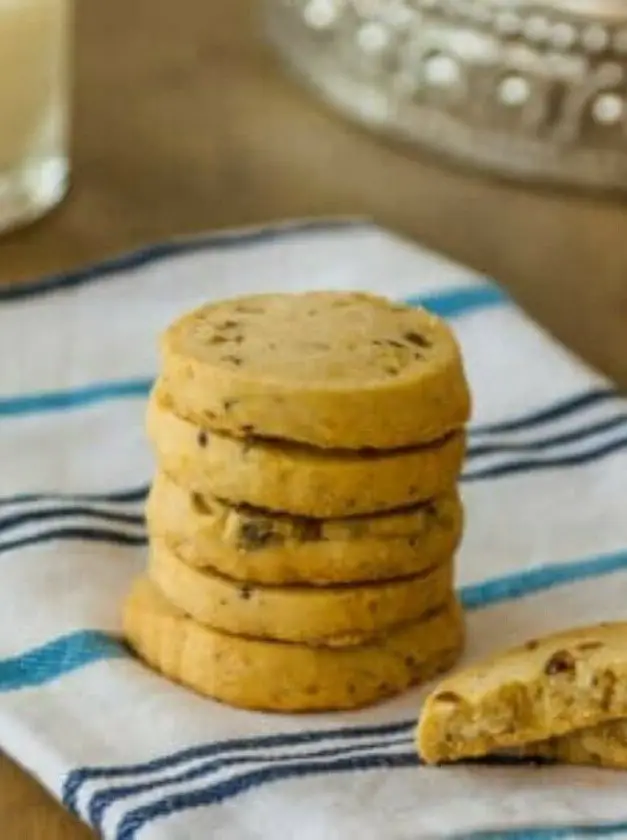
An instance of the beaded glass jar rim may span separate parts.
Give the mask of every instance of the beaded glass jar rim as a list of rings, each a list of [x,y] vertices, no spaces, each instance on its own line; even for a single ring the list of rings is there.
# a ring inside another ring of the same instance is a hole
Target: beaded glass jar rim
[[[627,189],[627,5],[620,0],[339,0],[266,0],[270,36],[290,65],[326,99],[347,114],[375,128],[504,175],[565,184],[614,189]]]

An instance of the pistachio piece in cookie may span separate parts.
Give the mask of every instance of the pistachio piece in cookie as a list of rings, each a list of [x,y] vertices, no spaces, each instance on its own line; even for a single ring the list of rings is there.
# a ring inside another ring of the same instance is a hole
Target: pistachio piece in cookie
[[[486,755],[494,752],[544,741],[627,716],[627,623],[606,623],[556,634],[498,654],[453,675],[440,684],[426,700],[417,730],[417,746],[425,763],[439,763]]]

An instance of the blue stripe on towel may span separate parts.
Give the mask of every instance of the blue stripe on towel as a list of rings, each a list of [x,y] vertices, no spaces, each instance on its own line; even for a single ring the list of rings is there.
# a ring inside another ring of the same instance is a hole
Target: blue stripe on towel
[[[153,383],[151,378],[140,378],[104,383],[94,383],[80,387],[62,390],[27,394],[0,398],[0,417],[11,417],[77,409],[112,400],[145,398],[149,393]]]
[[[489,309],[509,303],[509,298],[505,292],[495,285],[486,283],[481,285],[452,288],[439,292],[427,293],[410,297],[405,300],[411,306],[422,306],[440,317],[449,318],[459,317],[480,310]]]
[[[597,578],[619,572],[627,569],[627,549],[620,552],[563,563],[550,564],[509,574],[466,586],[460,590],[461,599],[467,610],[480,609],[513,600],[517,600],[547,590],[592,578]]]
[[[102,632],[83,630],[62,637],[22,654],[0,660],[0,693],[40,686],[87,665],[101,660],[127,656],[126,648],[119,642]]]

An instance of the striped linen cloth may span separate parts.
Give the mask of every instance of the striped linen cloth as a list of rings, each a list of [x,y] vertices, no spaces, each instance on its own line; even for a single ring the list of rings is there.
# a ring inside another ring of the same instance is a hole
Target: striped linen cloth
[[[466,662],[497,648],[575,624],[623,618],[627,615],[627,406],[609,385],[554,343],[495,287],[468,271],[362,222],[317,222],[176,242],[33,285],[0,289],[0,542],[0,746],[32,772],[69,809],[111,840],[266,840],[408,840],[456,837],[556,838],[627,835],[626,775],[593,769],[531,766],[503,760],[445,769],[422,768],[412,746],[412,731],[424,693],[419,689],[368,711],[317,716],[275,716],[232,710],[173,686],[135,661],[120,641],[119,605],[130,582],[144,565],[146,540],[142,508],[153,466],[142,427],[146,396],[157,367],[156,335],[176,314],[209,298],[256,291],[328,288],[365,289],[427,305],[453,322],[464,350],[476,405],[462,487],[468,514],[467,534],[459,559],[459,591],[468,611],[469,639]]]

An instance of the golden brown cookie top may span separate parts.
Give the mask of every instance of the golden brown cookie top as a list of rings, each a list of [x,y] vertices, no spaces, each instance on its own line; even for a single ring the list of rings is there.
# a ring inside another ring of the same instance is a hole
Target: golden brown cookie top
[[[333,388],[386,385],[392,378],[420,376],[443,358],[457,353],[456,343],[449,328],[439,319],[423,309],[397,304],[380,297],[357,292],[314,292],[303,294],[268,294],[223,301],[204,306],[182,317],[164,335],[164,351],[184,355],[201,363],[223,369],[233,376],[269,380],[299,389],[311,384]]]
[[[305,443],[322,448],[393,449],[434,441],[465,425],[470,411],[470,398],[459,349],[452,331],[442,320],[425,311],[361,292],[313,292],[300,294],[270,294],[227,300],[206,305],[178,319],[163,335],[161,379],[169,406],[180,416],[210,428],[241,436],[268,437]]]

